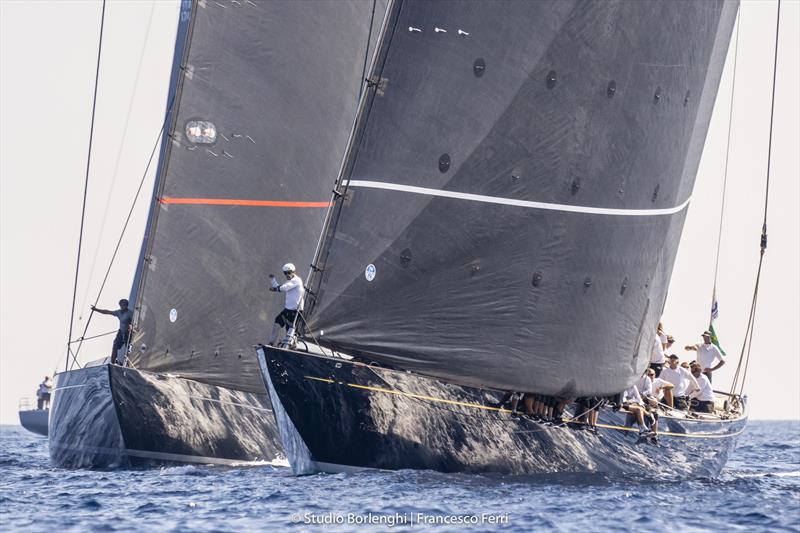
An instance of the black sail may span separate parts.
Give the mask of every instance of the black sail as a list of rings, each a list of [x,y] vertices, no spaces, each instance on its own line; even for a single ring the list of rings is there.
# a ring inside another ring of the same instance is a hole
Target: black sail
[[[141,268],[134,285],[137,313],[130,360],[137,369],[171,373],[217,385],[251,392],[264,392],[251,345],[265,339],[276,313],[283,307],[282,295],[265,299],[269,271],[279,274],[282,263],[292,261],[304,275],[312,259],[358,106],[366,62],[377,38],[386,6],[385,1],[222,1],[185,2],[181,17],[192,16],[170,130],[170,140],[163,154]]]
[[[379,70],[381,81],[357,135],[341,185],[344,196],[338,201],[317,260],[324,273],[313,283],[317,293],[310,319],[311,329],[323,345],[463,384],[556,395],[613,394],[630,385],[647,363],[652,336],[663,305],[738,6],[735,2],[408,1],[403,1]]]

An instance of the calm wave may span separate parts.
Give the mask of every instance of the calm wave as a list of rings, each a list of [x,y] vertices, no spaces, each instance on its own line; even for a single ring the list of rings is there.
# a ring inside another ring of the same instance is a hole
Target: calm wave
[[[242,468],[183,466],[146,470],[110,471],[70,471],[49,467],[46,440],[15,426],[0,426],[0,525],[5,531],[86,530],[140,530],[245,531],[282,529],[292,525],[299,530],[347,531],[359,526],[370,530],[419,531],[433,526],[441,530],[488,530],[524,531],[548,529],[567,531],[686,531],[735,529],[800,531],[800,421],[788,422],[751,422],[721,477],[714,480],[663,480],[656,473],[648,477],[580,476],[537,478],[441,474],[432,472],[409,471],[293,477],[287,469],[268,465]]]

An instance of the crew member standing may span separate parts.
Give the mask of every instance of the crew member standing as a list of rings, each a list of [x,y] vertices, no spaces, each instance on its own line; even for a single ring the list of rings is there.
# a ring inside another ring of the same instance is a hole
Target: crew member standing
[[[711,342],[711,333],[705,330],[702,335],[703,343],[685,346],[686,350],[697,351],[697,361],[700,365],[703,373],[711,383],[712,379],[712,372],[718,369],[725,364],[724,357],[717,346]]]
[[[278,283],[273,274],[269,274],[270,282],[270,291],[285,293],[285,303],[284,308],[276,317],[272,329],[268,344],[271,346],[275,346],[281,328],[287,328],[287,333],[284,342],[289,345],[294,338],[295,330],[295,323],[298,313],[301,313],[303,309],[303,299],[305,291],[303,281],[295,272],[295,266],[291,263],[287,263],[281,268],[286,278],[286,282],[282,284]]]
[[[49,406],[51,396],[51,392],[53,387],[53,383],[49,376],[45,376],[44,380],[40,384],[37,391],[37,409],[41,410],[43,409],[47,409]]]
[[[651,349],[651,354],[649,368],[654,370],[656,377],[659,377],[665,364],[666,359],[664,345],[661,338],[661,325],[659,322],[659,330],[657,331],[653,341],[653,345]]]
[[[120,308],[114,311],[101,309],[91,305],[92,310],[101,314],[116,316],[119,320],[119,329],[115,338],[110,359],[110,364],[119,363],[117,355],[120,348],[128,346],[129,335],[133,316],[133,312],[128,307],[129,303],[127,299],[122,299],[118,301]],[[124,363],[124,356],[122,361]]]

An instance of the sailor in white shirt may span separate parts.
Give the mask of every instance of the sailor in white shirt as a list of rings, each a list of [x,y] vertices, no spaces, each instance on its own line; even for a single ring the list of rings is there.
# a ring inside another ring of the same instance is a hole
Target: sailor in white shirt
[[[664,403],[670,404],[673,399],[672,394],[673,384],[661,378],[655,377],[655,372],[652,368],[647,368],[644,374],[637,384],[638,389],[645,400],[651,399],[655,401],[654,408],[664,397]]]
[[[696,362],[691,368],[692,373],[699,385],[699,389],[692,392],[690,396],[692,399],[692,410],[705,413],[714,413],[714,393],[710,382],[706,376],[702,373],[702,366]]]
[[[653,344],[651,351],[650,363],[649,368],[653,369],[655,373],[655,377],[659,377],[666,360],[664,348],[660,335],[657,333],[653,340]]]
[[[53,382],[49,376],[45,376],[44,380],[40,384],[37,390],[37,409],[41,410],[43,409],[47,409],[49,406],[51,396],[51,392],[53,387]]]
[[[685,350],[697,351],[697,362],[701,365],[702,371],[708,378],[710,383],[712,380],[712,372],[718,369],[725,364],[724,356],[716,345],[711,342],[711,333],[705,330],[702,335],[703,343],[685,346]]]
[[[285,302],[284,309],[276,316],[268,344],[272,346],[275,346],[281,328],[287,328],[287,334],[284,340],[284,344],[292,344],[294,340],[295,328],[295,324],[298,314],[302,312],[305,289],[301,278],[295,274],[295,267],[292,263],[288,263],[281,267],[287,281],[280,285],[276,280],[273,274],[269,275],[271,285],[268,290],[275,292],[281,292],[285,293]]]
[[[651,424],[655,422],[655,418],[649,414],[645,407],[643,399],[636,385],[634,384],[622,393],[622,408],[629,412],[636,420],[639,426],[639,431],[640,435],[647,434],[649,430],[645,423],[646,415]],[[630,425],[631,421],[626,423]]]
[[[700,388],[696,380],[689,370],[679,366],[679,359],[677,355],[671,354],[668,360],[668,366],[664,368],[661,374],[661,378],[673,385],[672,393],[674,401],[670,402],[665,393],[665,402],[672,407],[679,409],[688,409],[688,396],[691,392]]]

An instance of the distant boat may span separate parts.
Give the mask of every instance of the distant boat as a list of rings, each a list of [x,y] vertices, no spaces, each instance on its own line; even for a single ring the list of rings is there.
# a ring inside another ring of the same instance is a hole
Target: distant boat
[[[19,403],[19,417],[22,427],[31,432],[44,436],[48,436],[48,426],[49,408],[39,409],[33,408],[33,403],[27,398],[22,398]]]

